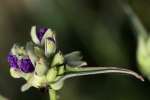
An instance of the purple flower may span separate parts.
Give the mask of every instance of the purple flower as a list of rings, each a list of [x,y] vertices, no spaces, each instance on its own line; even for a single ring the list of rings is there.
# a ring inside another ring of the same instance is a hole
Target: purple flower
[[[7,60],[10,66],[10,67],[14,68],[18,68],[17,62],[18,60],[16,56],[11,54],[11,53],[7,56]]]
[[[41,41],[45,33],[48,29],[49,28],[41,27],[37,27],[36,30],[36,34],[39,40],[40,41]]]
[[[30,59],[28,58],[25,58],[18,60],[18,65],[21,71],[25,72],[23,73],[28,73],[33,72],[35,68],[34,67]]]
[[[12,55],[11,53],[7,56],[7,60],[11,68],[13,68],[21,70],[21,71],[26,73],[33,72],[35,68],[34,67],[30,59],[28,58],[23,58],[19,60],[15,55]]]

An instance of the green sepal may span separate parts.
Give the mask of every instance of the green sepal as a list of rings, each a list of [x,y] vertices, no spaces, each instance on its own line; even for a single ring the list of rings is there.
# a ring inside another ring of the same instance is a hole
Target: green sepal
[[[10,73],[13,78],[23,78],[28,81],[33,75],[33,73],[25,73],[17,69],[11,68],[10,69]]]
[[[61,89],[62,89],[63,85],[64,85],[64,81],[57,83],[51,83],[50,85],[53,90],[57,91]],[[59,77],[58,76],[58,78],[59,78]]]
[[[42,76],[34,75],[32,79],[29,81],[28,81],[31,85],[32,83],[32,86],[37,88],[46,87],[47,85],[47,79],[45,75]]]
[[[64,56],[64,58],[66,62],[69,66],[75,66],[82,67],[80,66],[85,66],[88,64],[84,61],[82,61],[82,57],[83,58],[80,52],[79,51],[75,51],[70,53],[69,53]]]
[[[48,65],[45,59],[43,58],[38,58],[40,59],[36,62],[35,73],[40,76],[43,75],[45,75],[46,74],[48,69]]]
[[[49,69],[46,76],[48,82],[53,82],[54,81],[56,77],[58,72],[57,73],[57,68],[55,67],[53,67]]]
[[[38,61],[38,56],[35,54],[34,45],[32,42],[27,42],[26,47],[26,51],[33,65],[35,66],[37,59]]]
[[[43,48],[42,48],[38,46],[34,46],[34,51],[36,56],[37,55],[39,57],[44,57],[45,56]]]
[[[24,84],[21,88],[22,93],[23,92],[27,90],[31,87],[39,88],[44,87],[46,87],[48,85],[47,80],[45,75],[41,76],[39,76],[35,74],[29,79],[28,79],[26,84]]]
[[[51,66],[55,66],[60,65],[64,63],[64,58],[61,52],[59,50],[59,52],[55,54],[54,58],[53,58]]]
[[[58,71],[58,75],[63,75],[65,72],[65,66],[63,65],[58,67],[57,66]]]
[[[25,84],[21,86],[21,92],[25,92],[25,91],[29,90],[30,86],[31,88],[32,86],[33,85],[26,83]]]
[[[26,52],[24,47],[22,46],[20,46],[16,44],[14,44],[11,50],[11,52],[12,54],[17,56],[17,58],[27,57],[25,56],[27,56],[27,52]]]
[[[22,73],[20,71],[13,68],[10,68],[10,75],[14,78],[21,78],[22,74],[21,76]]]
[[[74,51],[70,53],[69,53],[64,56],[65,58],[72,61],[73,60],[77,61],[75,60],[81,60],[83,58],[80,51]]]

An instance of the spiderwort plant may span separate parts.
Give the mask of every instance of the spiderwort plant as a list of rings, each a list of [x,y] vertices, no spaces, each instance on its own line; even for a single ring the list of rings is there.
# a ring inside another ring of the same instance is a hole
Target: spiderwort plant
[[[56,92],[60,90],[62,87],[65,80],[69,78],[80,76],[91,75],[95,74],[110,73],[120,73],[132,75],[139,79],[143,81],[142,77],[136,73],[130,70],[121,68],[113,67],[82,67],[87,65],[87,64],[84,60],[83,62],[81,54],[79,51],[75,51],[65,55],[57,48],[55,36],[56,35],[52,30],[48,28],[40,27],[33,26],[31,29],[31,35],[32,41],[27,42],[25,46],[21,46],[17,44],[14,44],[11,50],[8,55],[7,59],[10,66],[10,73],[12,77],[17,78],[24,78],[27,82],[21,87],[21,91],[25,91],[27,90],[31,87],[40,88],[44,88],[48,87],[49,89],[50,100],[56,100],[57,98]]]

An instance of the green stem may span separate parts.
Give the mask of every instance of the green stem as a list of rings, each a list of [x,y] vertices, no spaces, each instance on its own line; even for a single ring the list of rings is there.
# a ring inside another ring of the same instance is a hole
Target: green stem
[[[130,23],[132,26],[135,32],[137,33],[139,39],[139,37],[144,37],[142,38],[147,39],[148,33],[141,21],[133,10],[128,4],[121,2],[120,2],[122,7],[123,7],[124,10],[128,17],[129,17]]]
[[[49,99],[52,100],[57,100],[57,98],[56,91],[52,89],[49,89]]]
[[[55,86],[59,86],[60,85],[67,79],[80,76],[92,75],[99,74],[113,73],[117,73],[131,75],[142,81],[144,81],[143,77],[138,74],[135,72],[131,70],[123,68],[113,67],[74,67],[66,66],[66,74],[57,78],[54,83],[55,83]],[[50,84],[52,84],[51,82]]]

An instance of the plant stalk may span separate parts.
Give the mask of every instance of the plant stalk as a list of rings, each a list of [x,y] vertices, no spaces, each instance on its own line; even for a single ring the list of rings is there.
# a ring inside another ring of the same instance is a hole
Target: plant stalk
[[[49,100],[57,100],[57,95],[55,90],[51,89],[49,89]]]

